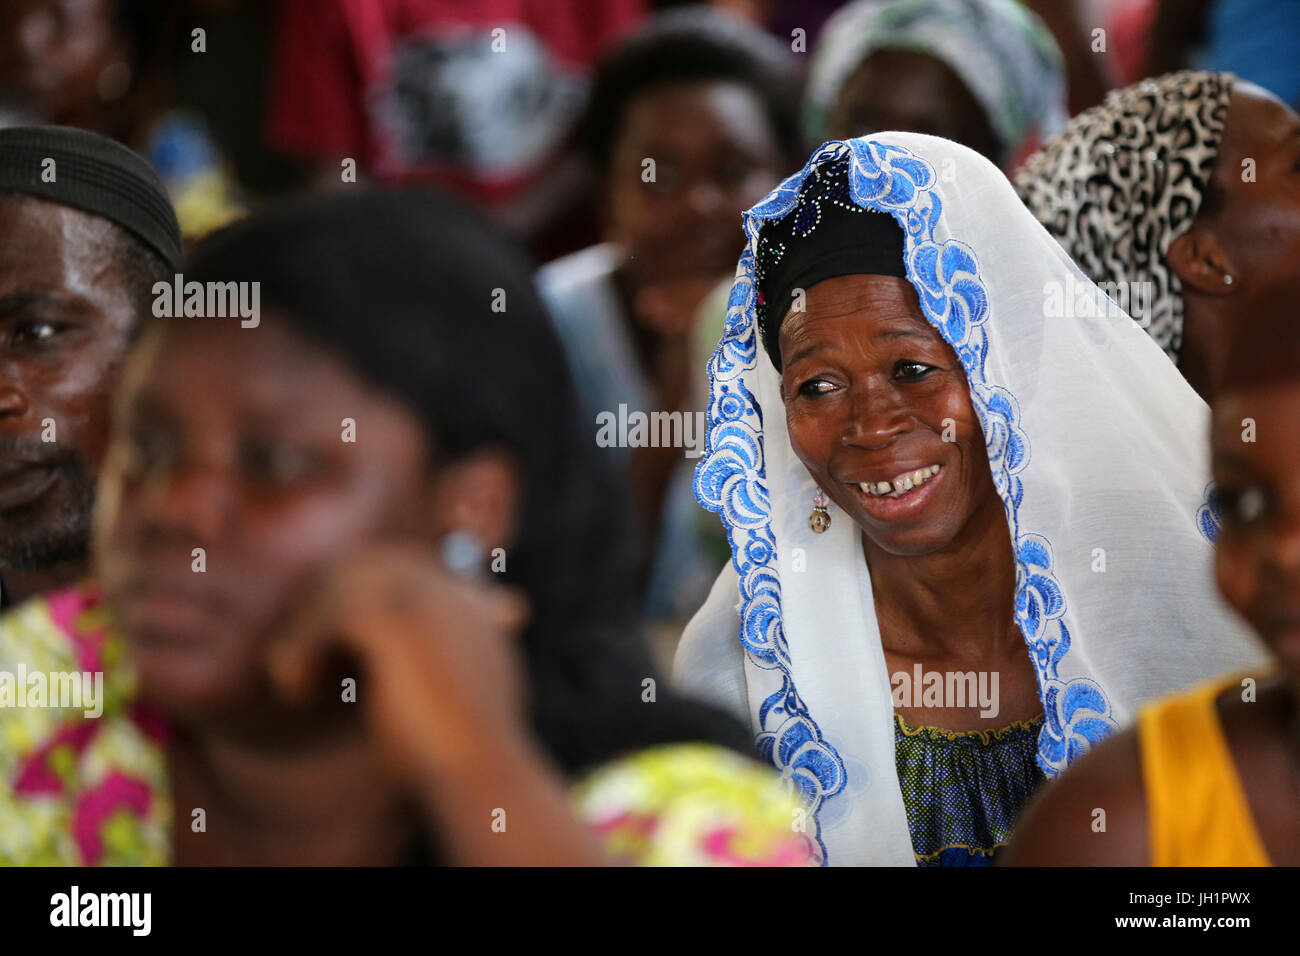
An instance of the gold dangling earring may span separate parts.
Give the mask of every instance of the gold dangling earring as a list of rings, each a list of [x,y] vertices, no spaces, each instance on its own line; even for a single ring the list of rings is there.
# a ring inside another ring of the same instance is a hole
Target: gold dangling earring
[[[831,518],[827,510],[828,499],[819,487],[813,498],[813,511],[809,519],[809,525],[812,531],[819,534],[823,533],[831,526]]]

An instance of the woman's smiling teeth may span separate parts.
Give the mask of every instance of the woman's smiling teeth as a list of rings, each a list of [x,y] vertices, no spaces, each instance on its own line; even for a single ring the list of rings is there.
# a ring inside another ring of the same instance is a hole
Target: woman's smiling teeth
[[[891,482],[886,481],[878,482],[859,482],[858,486],[864,493],[874,496],[897,497],[908,492],[922,484],[938,473],[942,467],[938,464],[934,464],[899,476]]]

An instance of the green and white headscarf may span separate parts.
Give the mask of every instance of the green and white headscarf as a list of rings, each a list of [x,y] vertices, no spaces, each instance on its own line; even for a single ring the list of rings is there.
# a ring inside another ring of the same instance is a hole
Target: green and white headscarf
[[[965,84],[983,108],[1002,146],[1001,162],[1005,164],[1035,131],[1043,139],[1056,135],[1066,122],[1063,58],[1051,34],[1037,17],[1013,0],[858,0],[842,8],[826,23],[812,61],[804,112],[804,130],[809,142],[818,143],[827,139],[826,120],[843,86],[866,58],[879,50],[904,50],[927,54],[945,63]]]

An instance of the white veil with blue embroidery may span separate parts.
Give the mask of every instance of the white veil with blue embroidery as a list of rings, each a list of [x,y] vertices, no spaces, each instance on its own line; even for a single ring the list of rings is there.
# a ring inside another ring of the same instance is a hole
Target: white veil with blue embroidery
[[[755,319],[754,259],[763,222],[785,216],[818,166],[851,155],[850,186],[855,203],[894,216],[906,233],[906,268],[924,312],[962,359],[985,436],[996,488],[1004,501],[1016,559],[1016,613],[1037,673],[1045,717],[1037,759],[1050,776],[1132,718],[1143,702],[1217,673],[1264,662],[1263,650],[1218,598],[1210,569],[1217,518],[1208,487],[1207,408],[1156,344],[1082,273],[1019,201],[1006,177],[984,158],[957,143],[918,134],[888,133],[820,147],[808,164],[745,215],[747,246],[738,266],[722,340],[710,363],[711,388],[707,446],[696,472],[696,496],[725,523],[734,556],[684,634],[674,669],[678,683],[750,720],[760,753],[799,789],[809,806],[808,830],[829,864],[915,864],[895,763],[892,696],[858,527],[831,503],[832,527],[820,536],[808,529],[815,484],[789,444],[777,373],[760,342]]]

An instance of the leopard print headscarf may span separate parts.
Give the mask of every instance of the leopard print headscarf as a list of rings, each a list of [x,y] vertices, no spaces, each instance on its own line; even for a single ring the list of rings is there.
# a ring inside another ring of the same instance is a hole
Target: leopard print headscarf
[[[1033,214],[1064,247],[1082,270],[1124,306],[1176,364],[1182,343],[1183,311],[1181,283],[1165,264],[1171,242],[1188,229],[1200,209],[1215,166],[1235,76],[1225,73],[1183,71],[1152,79],[1110,93],[1104,103],[1075,117],[1063,134],[1029,159],[1014,176],[1015,189]]]

